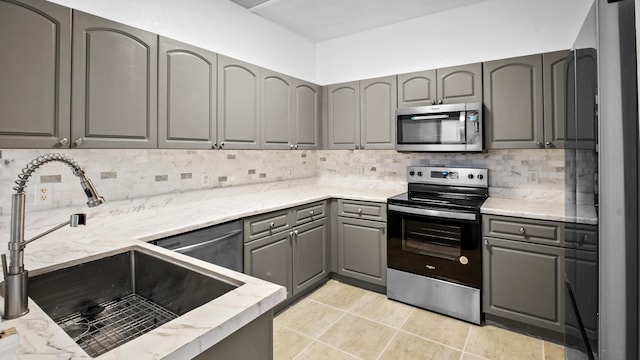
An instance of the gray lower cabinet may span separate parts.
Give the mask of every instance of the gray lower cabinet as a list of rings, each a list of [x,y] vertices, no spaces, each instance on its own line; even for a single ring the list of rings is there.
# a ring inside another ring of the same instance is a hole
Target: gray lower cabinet
[[[258,149],[260,145],[260,68],[254,65],[221,55],[218,55],[218,149]]]
[[[216,93],[217,61],[217,54],[175,40],[160,36],[159,41],[158,87],[158,144],[160,148],[191,148],[210,149],[215,146],[217,133],[216,110],[217,97]]]
[[[337,216],[337,235],[338,274],[377,285],[386,286],[386,223],[377,221],[367,220],[343,216]]]
[[[559,247],[501,239],[489,237],[484,237],[483,258],[483,311],[487,314],[557,332],[562,333],[564,325],[564,279],[564,249]]]
[[[494,149],[517,148],[552,148],[564,146],[565,93],[564,64],[568,51],[546,53],[493,61],[484,63],[484,76],[485,132],[488,148]]]
[[[70,134],[71,24],[71,9],[50,2],[33,0],[21,0],[17,1],[0,1],[0,48],[2,53],[0,71],[0,147],[9,148],[53,148],[68,147]]]
[[[322,201],[289,209],[256,216],[245,220],[244,271],[250,275],[286,287],[288,298],[295,296],[327,277],[329,270],[329,259],[328,238],[329,228],[326,216],[326,202]]]
[[[157,148],[157,35],[145,31],[74,10],[73,17],[72,113],[72,124],[71,128],[73,147],[110,148]]]
[[[482,92],[482,63],[470,64],[422,71],[397,75],[398,89],[398,107],[428,106],[438,104],[445,104],[471,102],[482,102],[483,97]]]
[[[395,145],[395,111],[397,100],[396,76],[390,76],[381,78],[331,85],[327,86],[327,95],[328,149],[393,149]]]

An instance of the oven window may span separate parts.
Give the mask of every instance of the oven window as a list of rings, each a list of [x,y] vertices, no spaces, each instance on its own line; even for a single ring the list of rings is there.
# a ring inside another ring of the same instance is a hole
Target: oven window
[[[457,260],[461,255],[461,243],[462,231],[461,227],[457,226],[439,224],[422,220],[420,221],[405,219],[403,222],[402,251],[424,255],[438,257],[449,260]]]

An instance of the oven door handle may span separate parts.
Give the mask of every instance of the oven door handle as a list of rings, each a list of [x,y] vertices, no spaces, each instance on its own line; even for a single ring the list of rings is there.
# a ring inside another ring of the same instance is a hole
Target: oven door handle
[[[425,209],[395,205],[388,205],[388,210],[397,212],[417,215],[421,215],[434,217],[467,220],[475,221],[477,218],[477,214],[442,210]]]

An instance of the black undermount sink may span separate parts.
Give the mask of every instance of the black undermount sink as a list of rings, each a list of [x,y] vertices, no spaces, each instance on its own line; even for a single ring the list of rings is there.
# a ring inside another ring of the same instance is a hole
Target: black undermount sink
[[[196,267],[184,265],[169,257],[141,250],[130,250],[125,252],[35,276],[29,278],[28,292],[30,297],[71,337],[92,357],[102,354],[159,326],[236,288],[242,284]]]

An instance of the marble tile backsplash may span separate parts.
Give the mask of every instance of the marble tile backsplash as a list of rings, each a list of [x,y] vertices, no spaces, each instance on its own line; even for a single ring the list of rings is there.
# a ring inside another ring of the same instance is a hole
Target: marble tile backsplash
[[[497,197],[551,201],[564,201],[564,150],[493,150],[486,153],[401,153],[391,150],[369,150],[363,151],[343,150],[296,151],[254,150],[185,150],[93,149],[89,150],[57,150],[72,157],[83,166],[101,194],[109,200],[120,200],[174,192],[296,179],[318,176],[333,182],[346,178],[353,180],[380,180],[398,182],[405,181],[406,167],[410,165],[439,165],[485,167],[489,169],[490,194]],[[37,170],[27,189],[27,207],[29,211],[83,204],[86,200],[82,194],[78,181],[65,164],[50,163]],[[28,162],[50,150],[3,149],[0,154],[0,216],[9,212],[13,183],[21,170]],[[35,187],[40,183],[47,183],[53,190],[49,203],[35,203]]]

